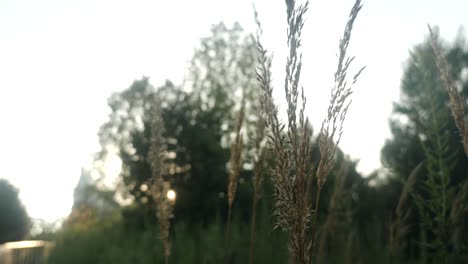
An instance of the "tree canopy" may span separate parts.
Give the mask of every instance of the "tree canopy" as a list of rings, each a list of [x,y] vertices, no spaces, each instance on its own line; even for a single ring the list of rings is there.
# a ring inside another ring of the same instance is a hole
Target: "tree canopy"
[[[25,209],[20,200],[18,194],[18,190],[5,179],[0,179],[0,244],[11,241],[17,241],[22,239],[28,234],[30,227],[30,220]]]
[[[390,121],[390,127],[393,137],[386,142],[382,150],[381,157],[384,165],[392,170],[392,173],[398,177],[406,178],[418,164],[425,159],[423,144],[432,144],[434,139],[428,127],[429,122],[434,116],[434,110],[441,113],[439,119],[446,121],[445,130],[449,132],[449,147],[451,153],[456,153],[456,157],[459,162],[453,174],[460,178],[468,176],[466,169],[468,162],[463,152],[456,126],[450,114],[448,95],[441,82],[429,38],[425,42],[414,47],[407,62],[401,82],[401,98],[399,102],[394,103],[394,109]],[[458,84],[463,95],[468,97],[468,82],[464,70],[468,62],[468,56],[463,38],[459,37],[452,45],[445,45],[445,55],[450,65],[452,77]]]
[[[459,133],[449,109],[449,96],[442,83],[435,59],[430,39],[426,39],[423,43],[416,46],[411,50],[401,82],[401,98],[399,102],[395,103],[390,125],[393,137],[386,142],[382,150],[382,161],[390,170],[386,189],[393,189],[393,208],[396,208],[396,218],[401,217],[407,227],[411,227],[404,236],[405,243],[399,245],[409,252],[415,249],[423,260],[427,256],[429,248],[440,261],[447,256],[449,247],[454,247],[462,237],[459,233],[456,239],[453,235],[456,229],[466,229],[466,225],[450,219],[449,215],[466,216],[454,212],[456,196],[462,195],[466,190],[460,188],[461,184],[468,176],[468,160],[464,152]],[[468,93],[468,80],[466,74],[468,55],[463,38],[459,38],[452,44],[446,45],[443,52],[449,64],[451,77],[455,80],[461,93],[466,97]],[[398,199],[401,193],[406,193],[411,197],[405,206],[402,199]]]
[[[182,219],[203,220],[224,211],[227,171],[226,165],[229,159],[229,145],[235,114],[241,97],[247,97],[249,113],[253,113],[257,101],[254,97],[255,71],[255,48],[253,40],[243,32],[241,27],[236,23],[231,29],[221,23],[212,28],[212,35],[201,40],[201,45],[195,51],[184,87],[178,87],[169,81],[157,89],[152,86],[147,78],[136,81],[125,91],[112,95],[109,100],[111,111],[109,121],[102,126],[99,133],[100,142],[103,150],[97,156],[97,160],[104,160],[108,153],[117,149],[117,153],[123,162],[121,176],[124,188],[136,203],[143,206],[152,200],[148,189],[151,172],[147,159],[150,132],[149,115],[154,94],[161,98],[163,117],[166,127],[166,137],[168,148],[167,171],[166,180],[170,180],[177,194],[177,201],[174,213]]]

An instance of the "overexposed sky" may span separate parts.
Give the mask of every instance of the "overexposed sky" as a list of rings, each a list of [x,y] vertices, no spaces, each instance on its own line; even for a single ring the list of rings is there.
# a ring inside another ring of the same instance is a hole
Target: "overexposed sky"
[[[210,26],[223,20],[229,24],[238,20],[248,32],[254,30],[252,0],[151,0],[42,0],[0,0],[0,161],[0,178],[6,178],[20,190],[20,196],[31,217],[53,221],[70,213],[73,197],[73,190],[78,180],[82,166],[88,166],[93,153],[99,150],[97,132],[100,125],[105,122],[109,113],[106,100],[113,92],[128,88],[132,81],[145,75],[150,77],[153,85],[159,86],[166,78],[180,84],[193,51],[200,38],[209,35]],[[380,166],[380,150],[386,137],[389,137],[388,120],[392,107],[392,102],[398,99],[403,64],[411,47],[424,39],[428,23],[439,26],[443,37],[448,40],[453,40],[460,26],[467,25],[465,12],[468,8],[468,0],[367,0],[356,22],[349,51],[356,56],[355,66],[368,66],[356,86],[341,146],[352,158],[360,160],[359,169],[366,174]],[[336,0],[318,1],[312,0],[303,34],[303,84],[307,92],[309,115],[317,129],[324,116],[335,65],[338,42],[353,0]],[[282,95],[285,53],[285,9],[283,0],[254,0],[264,28],[264,45],[275,54],[273,69],[278,97]]]

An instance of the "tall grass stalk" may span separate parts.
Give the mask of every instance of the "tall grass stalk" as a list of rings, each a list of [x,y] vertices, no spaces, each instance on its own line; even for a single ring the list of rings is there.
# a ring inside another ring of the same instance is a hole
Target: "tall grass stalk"
[[[231,146],[230,161],[230,170],[228,184],[228,210],[226,232],[226,240],[225,244],[226,250],[226,264],[229,260],[230,248],[230,236],[232,207],[235,197],[239,180],[240,170],[241,172],[242,163],[241,159],[243,146],[243,140],[241,130],[244,121],[245,109],[245,96],[242,100],[241,105],[239,112],[236,126],[235,137],[234,141]]]
[[[256,226],[257,210],[257,205],[262,193],[264,162],[265,149],[262,143],[264,142],[265,138],[265,119],[261,110],[257,114],[258,118],[259,116],[256,126],[254,140],[254,150],[255,148],[254,160],[253,190],[252,204],[251,221],[250,241],[249,254],[249,263],[252,264],[254,263],[254,252]],[[257,39],[260,39],[261,33],[261,24],[258,15],[254,5],[254,13],[255,21],[257,25]]]
[[[324,259],[326,254],[326,249],[330,238],[333,231],[335,230],[337,222],[337,214],[340,209],[340,203],[345,197],[345,189],[346,177],[349,171],[349,167],[350,165],[348,161],[344,159],[337,174],[336,175],[334,184],[333,192],[330,199],[327,217],[322,227],[320,237],[320,242],[319,249],[317,257],[317,263],[327,263]]]
[[[312,242],[310,249],[311,255],[314,250],[317,226],[317,215],[319,210],[320,200],[320,194],[327,177],[335,163],[335,156],[337,147],[341,139],[343,131],[343,124],[347,114],[351,101],[350,97],[352,93],[352,87],[356,82],[365,67],[363,67],[354,75],[350,84],[348,82],[348,70],[355,57],[348,57],[347,50],[350,42],[353,26],[358,14],[362,7],[360,0],[356,0],[350,12],[349,17],[343,35],[340,40],[339,45],[339,56],[337,68],[334,77],[334,85],[331,92],[327,115],[322,124],[318,140],[319,140],[320,161],[316,172],[317,186],[314,211],[312,220],[311,235]]]
[[[251,224],[251,228],[249,254],[249,263],[252,264],[254,263],[254,251],[256,226],[257,212],[257,204],[260,199],[262,190],[263,177],[264,153],[263,149],[259,149],[256,155],[254,165],[254,177],[253,182],[254,180],[253,188],[254,186],[252,201]],[[261,145],[257,143],[262,141],[256,141],[256,144],[258,148]],[[260,139],[258,135],[256,140]]]
[[[452,227],[449,224],[449,214],[452,203],[455,190],[450,183],[452,174],[454,170],[457,160],[453,153],[449,150],[450,139],[450,135],[447,129],[448,123],[447,116],[450,115],[443,102],[437,102],[435,94],[436,88],[439,83],[432,75],[423,68],[418,67],[419,74],[423,77],[421,84],[425,86],[427,91],[421,99],[421,103],[427,107],[427,111],[426,115],[421,115],[418,120],[422,127],[426,139],[421,139],[421,143],[424,154],[425,179],[414,188],[410,189],[409,193],[412,197],[418,210],[420,223],[420,235],[421,239],[417,242],[421,247],[421,256],[426,256],[426,251],[433,254],[432,259],[437,259],[438,263],[447,263],[449,255],[450,236]],[[416,65],[420,65],[424,60],[424,55],[416,52],[413,56]],[[407,181],[413,181],[411,178]]]
[[[279,121],[277,108],[273,100],[271,80],[271,59],[258,39],[259,61],[257,77],[264,94],[261,103],[262,107],[267,119],[266,123],[270,132],[268,144],[273,153],[275,160],[275,166],[272,170],[272,180],[275,186],[275,214],[277,218],[276,226],[289,231],[288,249],[295,260],[303,264],[311,262],[308,250],[310,243],[307,232],[310,220],[310,195],[312,175],[309,165],[310,147],[310,132],[307,119],[304,118],[305,98],[303,90],[301,90],[302,105],[299,114],[299,125],[296,116],[299,91],[299,81],[301,70],[301,56],[297,50],[301,44],[300,39],[303,26],[303,17],[308,8],[308,2],[296,8],[295,1],[286,1],[288,20],[288,45],[290,49],[286,69],[285,91],[287,101],[288,131],[284,133],[285,125]]]
[[[447,61],[443,54],[441,49],[439,43],[438,35],[433,32],[432,28],[428,24],[428,27],[431,39],[431,43],[435,56],[436,64],[440,72],[440,76],[443,84],[449,95],[451,112],[462,139],[462,143],[464,148],[465,153],[468,157],[468,123],[465,114],[466,102],[462,94],[458,90],[454,81],[450,75]]]
[[[390,248],[391,252],[394,257],[400,257],[400,250],[402,246],[403,240],[408,233],[410,227],[408,224],[408,219],[412,211],[411,206],[408,206],[408,199],[413,191],[417,179],[420,174],[424,164],[423,162],[420,162],[411,172],[406,181],[404,185],[403,190],[400,195],[399,201],[395,210],[395,217],[390,225]]]
[[[450,212],[450,223],[454,228],[453,239],[454,245],[454,249],[456,253],[468,253],[468,243],[466,243],[466,237],[463,237],[463,234],[467,232],[466,222],[466,217],[468,214],[468,205],[466,201],[468,201],[468,180],[465,180],[460,186],[456,195],[453,202],[453,205]],[[465,241],[462,240],[465,239]]]
[[[171,251],[171,245],[169,237],[170,225],[170,220],[173,215],[173,201],[170,200],[167,195],[170,190],[170,182],[163,179],[166,172],[165,162],[167,154],[167,147],[163,136],[165,132],[164,122],[162,116],[161,101],[157,98],[155,98],[151,114],[151,132],[149,156],[152,173],[152,179],[151,190],[153,198],[156,204],[156,215],[158,223],[160,227],[160,238],[163,243],[165,263],[168,264]]]
[[[426,228],[435,236],[434,241],[428,241],[426,247],[435,250],[440,263],[447,263],[448,260],[451,228],[448,220],[450,210],[453,200],[454,189],[451,184],[451,179],[457,160],[453,153],[449,149],[450,139],[450,135],[447,130],[448,122],[444,114],[443,105],[437,105],[434,99],[435,98],[432,88],[427,95],[430,107],[430,117],[427,127],[427,134],[432,142],[423,142],[423,149],[426,160],[425,165],[427,172],[427,178],[422,184],[423,189],[418,193],[415,196],[420,207],[424,209],[422,216],[422,221]]]
[[[277,219],[276,225],[289,233],[288,249],[295,262],[302,264],[307,264],[311,263],[314,247],[313,243],[316,235],[317,216],[320,200],[320,192],[330,171],[334,166],[336,147],[340,140],[343,129],[343,125],[350,102],[351,87],[356,81],[362,69],[354,76],[352,83],[348,84],[346,75],[349,67],[354,58],[347,57],[346,52],[350,40],[353,24],[361,8],[360,0],[356,1],[353,7],[343,36],[340,42],[338,68],[335,74],[335,85],[332,89],[330,103],[327,116],[323,122],[319,139],[321,156],[318,167],[314,174],[311,158],[311,131],[308,119],[305,116],[306,99],[303,87],[299,88],[299,84],[302,66],[302,56],[300,52],[302,31],[304,24],[304,17],[308,9],[308,1],[298,6],[295,0],[286,0],[287,16],[287,42],[289,50],[286,66],[286,76],[284,86],[287,108],[287,126],[279,121],[278,111],[273,98],[271,80],[271,59],[258,38],[257,45],[259,53],[259,65],[257,71],[257,78],[263,93],[261,100],[262,109],[265,115],[269,136],[268,145],[274,156],[275,164],[271,171],[272,178],[275,188],[275,215]],[[313,183],[314,175],[317,183],[314,207],[312,202]]]
[[[444,86],[448,93],[450,102],[449,106],[456,125],[459,131],[465,153],[468,157],[468,123],[466,115],[466,101],[462,94],[459,91],[454,81],[451,77],[449,70],[448,63],[439,44],[439,36],[432,30],[431,26],[428,25],[431,41],[432,48],[435,56],[435,61],[440,73],[440,77]],[[468,207],[465,202],[468,198],[468,179],[465,179],[457,189],[457,192],[454,198],[450,212],[449,220],[454,229],[455,245],[455,250],[459,251],[468,250],[468,247],[458,245],[457,239],[459,230],[463,229],[463,217],[468,213]]]

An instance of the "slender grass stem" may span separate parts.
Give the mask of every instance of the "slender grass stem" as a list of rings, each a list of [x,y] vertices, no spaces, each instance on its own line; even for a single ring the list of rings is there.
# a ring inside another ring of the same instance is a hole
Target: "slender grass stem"
[[[249,250],[249,263],[252,264],[254,263],[254,247],[255,241],[256,221],[256,215],[258,199],[257,199],[256,195],[254,195],[252,204],[252,208],[251,227],[250,245]]]
[[[232,207],[230,204],[228,208],[227,223],[226,229],[225,244],[225,263],[227,264],[231,261],[229,261],[230,257],[230,242],[231,224],[231,219]]]

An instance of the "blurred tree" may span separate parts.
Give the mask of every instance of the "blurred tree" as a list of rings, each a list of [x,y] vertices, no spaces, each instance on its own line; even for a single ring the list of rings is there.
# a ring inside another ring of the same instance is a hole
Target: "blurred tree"
[[[227,205],[226,184],[227,173],[226,166],[229,159],[229,148],[234,138],[235,125],[240,104],[244,97],[245,103],[245,121],[242,129],[245,143],[243,157],[243,166],[245,170],[240,175],[240,184],[234,207],[248,220],[249,213],[251,186],[242,185],[246,178],[252,177],[254,145],[252,138],[256,127],[256,122],[259,117],[259,91],[257,84],[255,67],[257,59],[257,52],[255,40],[252,36],[244,33],[242,28],[237,22],[230,28],[226,27],[222,22],[212,27],[210,36],[201,39],[201,43],[194,53],[185,86],[191,91],[190,95],[197,109],[201,109],[195,121],[200,123],[203,130],[197,130],[202,133],[199,138],[206,140],[213,140],[216,145],[220,145],[224,152],[222,156],[217,157],[210,155],[204,158],[201,154],[191,155],[201,164],[208,161],[213,166],[218,167],[211,176],[212,182],[205,181],[201,176],[207,167],[192,168],[193,172],[198,169],[199,173],[193,173],[193,181],[204,181],[208,189],[211,185],[216,192],[206,198],[220,202],[216,210],[224,210]],[[195,142],[191,140],[190,144],[196,144],[200,147],[206,144],[202,142]],[[190,134],[186,134],[187,137],[180,137],[184,140],[190,139]],[[202,200],[198,200],[191,205],[195,206]],[[202,201],[201,208],[205,207]],[[187,185],[186,188],[193,188]]]
[[[111,113],[109,117],[109,121],[102,126],[99,132],[99,137],[102,150],[96,157],[96,163],[101,164],[105,163],[107,156],[117,154],[122,161],[122,172],[121,170],[122,181],[128,192],[136,201],[145,203],[145,199],[142,199],[143,194],[147,191],[148,187],[144,188],[143,184],[147,183],[149,175],[151,175],[149,166],[146,160],[148,148],[149,131],[145,131],[145,125],[148,121],[148,115],[144,114],[150,109],[150,99],[155,90],[149,83],[147,77],[133,83],[130,88],[120,93],[113,94],[108,100],[108,104],[111,109]],[[100,172],[105,173],[105,171]]]
[[[401,97],[400,102],[394,104],[394,109],[390,122],[390,126],[393,137],[386,142],[382,150],[382,162],[391,172],[388,180],[387,189],[392,191],[393,209],[397,205],[402,188],[401,182],[405,182],[412,172],[419,164],[423,164],[422,170],[415,176],[418,183],[412,190],[420,202],[416,205],[424,204],[430,208],[418,207],[407,220],[407,226],[411,227],[407,239],[406,255],[412,257],[425,255],[424,250],[419,252],[421,242],[426,245],[436,236],[428,232],[431,238],[426,238],[426,233],[429,229],[435,232],[436,228],[443,228],[445,234],[448,228],[441,226],[447,224],[438,218],[439,206],[445,210],[449,210],[450,206],[443,204],[432,204],[440,200],[441,194],[435,191],[444,192],[450,190],[449,186],[456,186],[468,176],[468,160],[464,154],[459,133],[450,113],[448,95],[440,79],[440,75],[435,62],[430,40],[428,39],[423,43],[415,46],[410,53],[401,83]],[[467,77],[468,55],[463,37],[459,37],[453,44],[445,46],[445,55],[448,61],[452,76],[460,88],[461,92],[466,98],[468,94],[468,81]],[[436,180],[442,177],[449,180],[442,181],[438,186]],[[411,207],[416,207],[413,200]]]
[[[222,129],[224,133],[223,136],[231,134],[234,130],[234,123],[237,115],[237,111],[233,111],[235,107],[240,107],[240,102],[245,95],[246,99],[246,120],[249,124],[254,121],[258,111],[258,95],[259,89],[256,88],[257,82],[255,73],[256,57],[256,45],[252,36],[244,33],[242,27],[236,22],[232,28],[228,28],[222,23],[212,26],[211,32],[211,36],[202,38],[200,46],[195,51],[190,65],[189,72],[186,84],[193,93],[193,98],[199,102],[200,106],[204,111],[211,112],[218,112],[212,117],[218,120],[223,120]],[[223,146],[228,147],[230,142],[229,137],[223,138]]]
[[[30,228],[30,220],[25,209],[21,203],[18,196],[18,192],[16,188],[10,184],[7,180],[1,179],[0,180],[0,244],[11,241],[15,241],[23,239],[28,233]]]
[[[189,70],[189,75],[183,89],[174,86],[171,82],[167,82],[156,91],[147,78],[134,82],[129,89],[111,96],[108,103],[111,109],[110,120],[102,126],[99,134],[102,150],[96,157],[96,161],[104,161],[108,154],[117,153],[122,161],[122,181],[124,188],[136,203],[143,206],[152,200],[149,191],[150,169],[147,159],[149,134],[149,111],[154,93],[163,100],[163,116],[167,130],[165,137],[168,145],[167,179],[171,180],[177,194],[177,200],[174,213],[179,218],[189,220],[204,220],[224,210],[227,172],[226,166],[229,158],[229,144],[237,105],[243,93],[247,96],[249,113],[254,113],[257,101],[254,97],[255,73],[254,41],[249,37],[244,35],[240,26],[236,24],[230,29],[222,24],[213,27],[212,36],[202,39],[200,48],[196,49]]]
[[[168,144],[167,180],[171,180],[177,194],[177,200],[175,208],[175,214],[182,219],[197,219],[201,217],[213,215],[221,203],[219,195],[225,188],[226,163],[228,159],[228,150],[221,147],[221,120],[213,117],[215,112],[209,111],[202,111],[196,100],[191,100],[190,94],[184,92],[168,82],[156,92],[163,97],[163,116],[167,129],[165,137]],[[138,206],[127,208],[126,215],[141,215],[141,213],[130,213],[131,209],[145,210],[146,204],[153,204],[149,189],[151,173],[147,159],[150,132],[148,111],[152,102],[152,94],[157,91],[149,84],[148,78],[134,82],[130,88],[118,94],[114,94],[109,101],[112,110],[111,121],[103,126],[100,133],[101,143],[104,147],[98,157],[105,159],[106,154],[116,148],[122,161],[122,168],[121,175],[124,188]]]
[[[425,42],[414,47],[407,62],[401,82],[401,101],[394,103],[394,108],[390,123],[390,127],[393,137],[386,142],[382,150],[382,161],[386,167],[390,168],[395,176],[405,178],[425,158],[422,143],[430,144],[432,139],[427,130],[428,119],[432,118],[430,106],[427,102],[427,96],[429,92],[429,85],[434,88],[431,94],[438,105],[442,105],[442,111],[448,121],[447,130],[451,132],[450,147],[451,153],[456,153],[459,162],[453,174],[460,179],[467,175],[467,160],[463,153],[459,135],[448,107],[449,102],[448,95],[443,87],[439,77],[439,72],[436,66],[430,41],[428,38]],[[454,44],[446,47],[446,56],[451,68],[453,79],[457,81],[465,98],[468,96],[468,80],[466,75],[467,71],[468,55],[463,37],[458,37]]]

